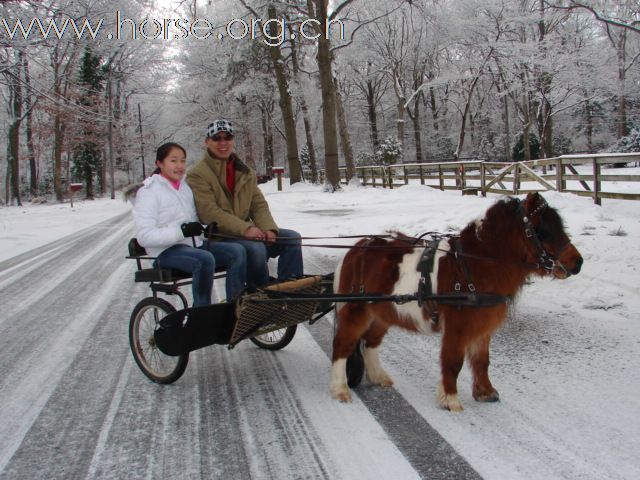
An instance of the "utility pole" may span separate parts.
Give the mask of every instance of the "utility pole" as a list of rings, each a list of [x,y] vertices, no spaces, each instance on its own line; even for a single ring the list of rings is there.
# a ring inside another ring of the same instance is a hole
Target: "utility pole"
[[[141,107],[139,103],[137,104],[138,110],[139,122],[140,144],[141,151],[142,173],[142,179],[143,181],[146,177],[145,167],[144,154],[144,143],[142,130],[141,113]]]

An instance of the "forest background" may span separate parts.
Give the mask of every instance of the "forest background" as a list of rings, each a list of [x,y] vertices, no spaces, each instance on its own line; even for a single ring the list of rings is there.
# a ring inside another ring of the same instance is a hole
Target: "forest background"
[[[201,157],[207,124],[222,116],[236,124],[236,151],[262,175],[271,175],[273,166],[284,166],[290,182],[318,181],[321,168],[327,192],[339,189],[338,166],[347,166],[347,176],[353,176],[355,165],[453,160],[468,158],[504,161],[548,158],[567,153],[640,150],[640,0],[594,0],[587,2],[556,0],[300,0],[267,2],[252,0],[12,0],[0,2],[0,205],[19,205],[25,201],[65,201],[71,186],[82,187],[85,198],[108,195],[152,172],[156,146],[171,140],[186,146],[190,163]]]

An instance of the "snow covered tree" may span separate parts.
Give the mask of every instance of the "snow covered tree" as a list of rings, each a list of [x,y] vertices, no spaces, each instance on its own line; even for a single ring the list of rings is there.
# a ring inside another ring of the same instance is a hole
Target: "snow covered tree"
[[[402,146],[396,137],[387,136],[381,143],[379,149],[376,153],[376,156],[380,165],[385,165],[385,166],[397,163],[402,157]]]
[[[608,147],[605,151],[608,152],[618,152],[623,153],[640,152],[640,126],[637,126],[627,135],[621,138],[612,145]]]
[[[100,140],[102,133],[97,127],[95,123],[83,121],[79,127],[77,142],[73,150],[73,175],[77,178],[81,178],[86,184],[86,199],[94,199],[93,180],[101,165],[102,158]],[[81,60],[78,78],[78,82],[81,89],[80,104],[90,110],[99,112],[101,108],[101,101],[99,94],[102,89],[104,77],[101,67],[101,58],[93,54],[90,48],[86,47]]]

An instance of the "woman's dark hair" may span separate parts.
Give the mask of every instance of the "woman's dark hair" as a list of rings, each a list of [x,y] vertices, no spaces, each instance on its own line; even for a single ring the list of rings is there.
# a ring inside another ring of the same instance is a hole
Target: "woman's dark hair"
[[[164,160],[169,154],[172,149],[177,148],[183,152],[186,158],[187,153],[185,149],[180,145],[176,143],[172,142],[168,142],[157,148],[156,154],[156,162]],[[158,167],[154,170],[153,174],[160,174],[160,168]]]

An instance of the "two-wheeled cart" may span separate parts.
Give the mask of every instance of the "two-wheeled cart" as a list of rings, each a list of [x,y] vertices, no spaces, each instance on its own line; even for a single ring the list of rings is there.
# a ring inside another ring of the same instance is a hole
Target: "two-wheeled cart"
[[[320,300],[291,303],[282,301],[262,303],[273,295],[279,298],[284,294],[320,295],[330,293],[332,288],[332,274],[308,276],[267,286],[258,291],[244,293],[234,303],[220,303],[199,307],[189,307],[187,298],[180,288],[191,284],[190,274],[173,269],[162,268],[155,265],[149,268],[143,268],[143,261],[155,261],[134,238],[129,241],[129,258],[137,261],[134,281],[148,283],[152,294],[138,302],[131,315],[129,326],[129,338],[131,350],[136,363],[145,375],[154,382],[166,384],[174,382],[181,377],[187,366],[190,352],[214,344],[227,345],[230,349],[246,338],[262,349],[278,350],[287,346],[293,338],[299,323],[308,322],[312,324],[333,309],[333,302]],[[178,296],[184,308],[178,309],[170,302],[160,297],[160,294]],[[224,278],[225,271],[216,271],[216,278]]]

